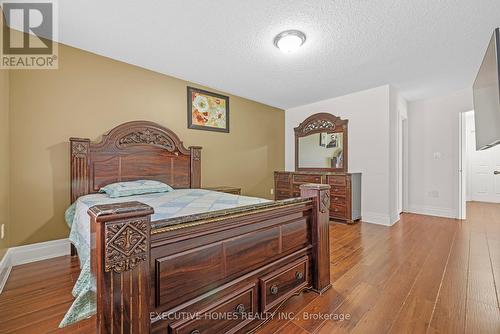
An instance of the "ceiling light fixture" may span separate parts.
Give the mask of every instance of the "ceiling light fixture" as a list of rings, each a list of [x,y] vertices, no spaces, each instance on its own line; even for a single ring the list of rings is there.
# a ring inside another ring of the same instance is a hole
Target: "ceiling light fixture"
[[[288,30],[280,33],[274,39],[274,45],[284,53],[292,53],[298,50],[306,41],[306,37],[304,33],[300,31],[296,30]]]

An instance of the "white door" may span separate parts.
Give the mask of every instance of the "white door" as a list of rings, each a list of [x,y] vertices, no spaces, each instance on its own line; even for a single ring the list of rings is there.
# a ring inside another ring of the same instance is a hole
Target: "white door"
[[[470,182],[471,188],[471,200],[476,201],[500,203],[500,144],[487,150],[479,151],[475,151],[475,143],[471,140],[469,143],[469,164],[471,171],[471,178]],[[474,130],[471,130],[472,138],[475,138],[475,134]]]

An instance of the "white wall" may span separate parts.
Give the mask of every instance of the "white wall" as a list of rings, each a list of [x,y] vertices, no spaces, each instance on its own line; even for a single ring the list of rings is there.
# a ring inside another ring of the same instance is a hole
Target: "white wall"
[[[459,113],[473,110],[472,89],[466,89],[448,95],[431,99],[408,103],[408,152],[409,156],[408,177],[408,211],[417,213],[456,218],[458,213],[459,170]]]
[[[287,170],[293,171],[295,165],[294,130],[304,119],[313,114],[321,112],[327,112],[349,120],[348,133],[349,160],[348,165],[349,172],[362,172],[362,221],[388,225],[394,224],[391,209],[394,205],[391,201],[397,197],[391,193],[391,185],[395,190],[395,180],[390,181],[391,175],[395,173],[393,169],[396,164],[390,164],[390,160],[395,158],[391,156],[396,150],[391,151],[390,138],[395,134],[391,130],[390,100],[391,90],[394,95],[393,99],[399,103],[403,101],[391,86],[386,85],[340,97],[326,100],[286,110],[285,119],[285,165]],[[396,103],[391,110],[397,110]]]

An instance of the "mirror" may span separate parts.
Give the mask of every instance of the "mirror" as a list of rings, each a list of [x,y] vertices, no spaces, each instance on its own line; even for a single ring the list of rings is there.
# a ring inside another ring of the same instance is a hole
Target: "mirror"
[[[342,168],[343,164],[343,133],[332,133],[325,132],[321,133],[318,133],[299,138],[299,168]]]
[[[313,115],[304,121],[299,127],[295,128],[296,142],[296,171],[305,171],[309,170],[314,171],[332,171],[347,172],[347,120],[343,120],[330,114],[321,113]]]

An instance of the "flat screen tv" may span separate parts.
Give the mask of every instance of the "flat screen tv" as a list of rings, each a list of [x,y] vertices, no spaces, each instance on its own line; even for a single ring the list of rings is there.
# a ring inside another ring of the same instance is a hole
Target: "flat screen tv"
[[[498,27],[494,32],[473,86],[474,105],[476,136],[476,150],[483,150],[494,146],[500,143],[500,31]]]

